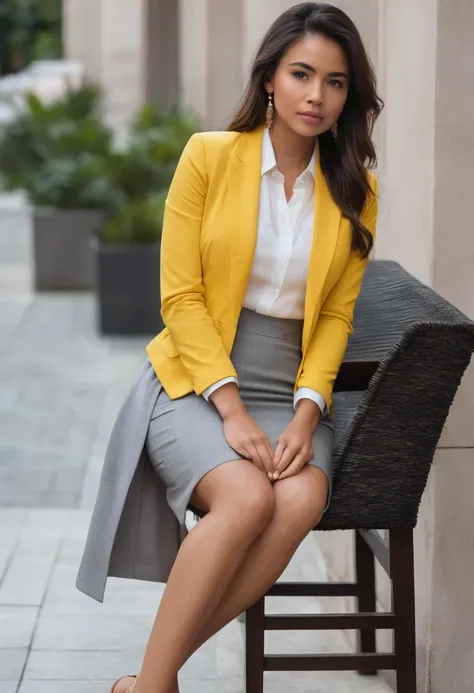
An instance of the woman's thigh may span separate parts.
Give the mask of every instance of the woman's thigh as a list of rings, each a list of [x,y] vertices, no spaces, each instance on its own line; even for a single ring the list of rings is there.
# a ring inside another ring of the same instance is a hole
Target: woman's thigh
[[[146,452],[153,468],[165,486],[168,503],[181,523],[185,521],[185,515],[192,493],[201,480],[222,464],[239,460],[239,456],[228,444],[224,436],[222,421],[215,407],[204,399],[192,393],[176,400],[171,400],[163,389],[159,395],[151,417],[146,439]]]
[[[328,491],[328,479],[324,471],[313,465],[308,464],[297,474],[275,482],[273,488],[275,496],[275,509],[274,518],[281,522],[288,534],[299,536],[301,539],[319,523],[326,507]]]
[[[202,512],[210,512],[215,511],[232,518],[235,522],[257,521],[266,523],[272,518],[275,505],[275,499],[272,485],[264,473],[248,460],[237,459],[219,465],[206,474],[196,485],[191,496],[191,504]]]
[[[237,460],[223,464],[209,472],[197,485],[191,497],[191,504],[204,513],[218,509],[235,521],[245,518],[252,518],[251,523],[259,518],[267,524],[271,520],[278,523],[282,530],[282,538],[287,535],[291,540],[295,539],[300,540],[319,523],[325,509],[328,491],[328,480],[326,475],[320,468],[308,464],[297,474],[277,482],[270,482],[264,474],[249,461]]]

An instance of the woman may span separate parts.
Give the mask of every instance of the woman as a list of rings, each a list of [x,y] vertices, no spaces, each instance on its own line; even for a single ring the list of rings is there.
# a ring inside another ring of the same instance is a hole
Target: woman
[[[375,78],[356,27],[343,11],[325,4],[303,3],[288,10],[271,26],[256,56],[247,90],[228,131],[194,135],[184,150],[168,195],[162,242],[162,314],[166,328],[147,347],[149,361],[139,377],[154,385],[153,401],[146,400],[145,450],[152,468],[166,489],[166,500],[182,526],[188,505],[206,514],[181,544],[170,573],[138,678],[122,677],[111,690],[115,693],[177,693],[177,673],[186,660],[199,646],[258,599],[283,572],[301,541],[318,523],[329,503],[332,479],[331,462],[334,446],[331,391],[352,329],[353,310],[375,234],[377,211],[377,182],[365,167],[376,162],[370,133],[383,105],[376,92]],[[129,403],[111,437],[126,429],[131,437],[137,408]],[[101,487],[117,483],[113,474],[102,478]],[[86,567],[77,585],[87,591]],[[88,540],[101,529],[96,516]],[[109,566],[109,574],[138,575],[133,570],[118,572]],[[128,527],[123,515],[117,535]],[[129,551],[142,540],[129,541]]]

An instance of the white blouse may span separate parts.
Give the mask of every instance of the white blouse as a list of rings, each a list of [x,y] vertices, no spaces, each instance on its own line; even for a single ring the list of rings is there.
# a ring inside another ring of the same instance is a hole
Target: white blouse
[[[290,319],[303,319],[306,288],[313,229],[314,211],[315,165],[316,157],[314,153],[308,166],[295,181],[292,197],[287,202],[284,187],[284,176],[278,169],[269,131],[265,129],[263,138],[259,212],[256,249],[243,307],[268,316]],[[294,398],[294,406],[301,398],[309,398],[316,402],[324,414],[326,406],[323,396],[309,387],[298,388]],[[216,389],[229,382],[238,382],[234,376],[217,381],[202,393],[206,400]]]

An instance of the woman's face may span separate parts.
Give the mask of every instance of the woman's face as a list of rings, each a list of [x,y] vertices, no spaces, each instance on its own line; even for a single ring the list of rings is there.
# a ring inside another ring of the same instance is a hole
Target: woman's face
[[[266,91],[274,93],[274,122],[284,125],[299,135],[314,137],[330,129],[338,119],[347,100],[349,72],[347,61],[341,48],[337,43],[320,34],[306,35],[306,37],[292,44],[281,60],[272,80],[265,85]]]

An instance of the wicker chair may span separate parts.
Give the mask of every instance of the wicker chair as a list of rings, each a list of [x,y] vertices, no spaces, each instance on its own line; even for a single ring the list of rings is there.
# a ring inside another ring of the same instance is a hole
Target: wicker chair
[[[474,350],[474,323],[454,307],[392,261],[371,261],[368,266],[354,314],[354,329],[334,389],[334,411],[337,445],[333,460],[334,480],[331,505],[316,531],[347,530],[355,532],[355,583],[277,583],[246,612],[246,693],[263,693],[264,671],[334,671],[351,670],[370,675],[381,670],[396,670],[397,693],[416,693],[415,622],[413,531],[436,447],[457,389]],[[358,652],[350,654],[293,655],[266,655],[264,649],[265,630],[336,630],[349,629],[358,631]],[[265,615],[265,598],[274,596],[356,596],[358,612],[354,614],[284,615]],[[392,582],[392,607],[389,613],[376,612],[375,559],[379,561]],[[394,652],[376,653],[376,633],[377,629],[392,629],[394,636]],[[387,530],[384,537],[376,530]]]
[[[353,530],[355,534],[356,583],[276,583],[265,596],[339,596],[352,595],[357,598],[358,614],[286,615],[265,615],[264,596],[246,612],[246,693],[263,693],[264,671],[327,671],[352,670],[370,674],[385,669],[395,670],[397,675],[397,693],[416,693],[415,622],[413,531],[435,450],[456,391],[474,350],[474,323],[454,307],[393,262],[372,260],[368,266],[354,316],[354,329],[334,390],[334,407],[337,443],[334,459],[334,483],[331,505],[317,530]],[[266,630],[310,630],[357,629],[359,645],[357,653],[336,655],[264,656],[264,634]],[[375,576],[375,558],[380,562],[392,582],[392,609],[390,613],[376,613]],[[393,629],[395,650],[389,654],[376,653],[376,629]],[[376,530],[389,530],[385,540]]]

